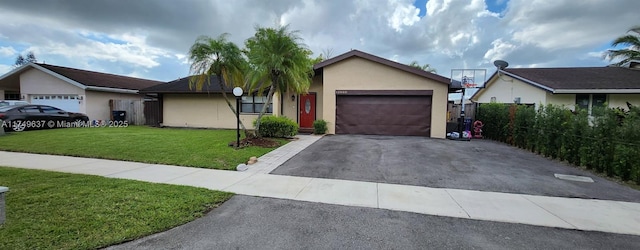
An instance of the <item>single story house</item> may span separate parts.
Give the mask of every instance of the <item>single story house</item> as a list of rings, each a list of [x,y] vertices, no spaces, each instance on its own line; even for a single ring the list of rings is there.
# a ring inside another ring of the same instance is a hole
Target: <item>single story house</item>
[[[450,79],[445,77],[356,50],[351,51],[314,65],[315,74],[307,94],[284,93],[275,95],[271,103],[266,103],[266,96],[246,95],[242,97],[240,118],[247,127],[252,128],[252,124],[263,105],[269,105],[268,114],[288,117],[297,122],[302,129],[311,129],[314,120],[323,119],[328,123],[328,134],[413,135],[440,138],[444,138],[446,134],[447,102]],[[141,90],[144,94],[156,96],[160,102],[161,126],[193,127],[236,128],[236,118],[222,98],[221,91],[225,91],[235,104],[230,89],[221,90],[214,77],[209,87],[199,92],[189,89],[187,77],[175,81]]]
[[[111,116],[110,111],[109,100],[142,100],[143,96],[138,91],[145,88],[163,83],[164,82],[89,71],[39,63],[28,63],[0,76],[0,100],[23,100],[35,104],[50,105],[71,112],[79,112],[87,114],[90,120],[109,120]]]
[[[538,106],[550,104],[567,106],[573,110],[576,106],[587,109],[590,113],[593,107],[601,106],[627,108],[627,102],[636,105],[640,105],[640,70],[635,63],[624,67],[582,67],[560,68],[507,68],[497,70],[479,91],[470,98],[476,103],[488,103],[492,102],[529,104]]]

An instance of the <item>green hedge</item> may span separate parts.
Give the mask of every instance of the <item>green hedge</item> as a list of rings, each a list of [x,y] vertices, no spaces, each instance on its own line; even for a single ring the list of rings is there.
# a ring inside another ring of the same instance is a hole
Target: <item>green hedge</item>
[[[282,116],[279,117],[275,116],[263,116],[261,119],[260,129],[259,134],[264,137],[274,137],[278,138],[295,136],[298,132],[299,126],[297,123],[286,117]],[[254,127],[257,121],[258,120],[254,121]]]
[[[508,143],[554,159],[565,160],[571,164],[584,166],[607,175],[619,177],[624,181],[633,180],[640,185],[640,108],[631,106],[627,112],[621,109],[600,109],[592,112],[598,116],[588,116],[584,110],[574,112],[562,106],[547,105],[536,110],[532,106],[492,103],[479,105],[476,118],[484,123],[483,134],[486,138]]]

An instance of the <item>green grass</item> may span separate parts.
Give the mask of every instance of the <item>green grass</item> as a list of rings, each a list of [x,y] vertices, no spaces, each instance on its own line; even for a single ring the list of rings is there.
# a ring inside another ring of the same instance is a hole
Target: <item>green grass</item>
[[[5,136],[0,136],[0,150],[9,151],[87,157],[184,166],[231,170],[239,164],[245,162],[252,156],[259,157],[273,150],[275,148],[248,147],[237,150],[228,146],[229,142],[236,141],[236,130],[216,130],[165,128],[158,128],[139,126],[131,126],[124,128],[111,128],[107,127],[95,128],[74,128],[16,132],[10,133]],[[279,140],[282,145],[287,142],[284,140]]]
[[[233,194],[198,188],[141,182],[92,176],[0,167],[0,185],[10,187],[9,192],[5,193],[6,203],[6,223],[0,226],[0,249],[95,249],[135,239],[166,230],[193,220],[230,198]]]

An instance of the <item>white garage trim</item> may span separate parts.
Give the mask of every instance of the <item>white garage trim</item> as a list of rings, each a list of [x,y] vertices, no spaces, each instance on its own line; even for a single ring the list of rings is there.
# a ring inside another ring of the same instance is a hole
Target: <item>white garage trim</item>
[[[80,112],[80,105],[81,97],[77,95],[65,95],[61,94],[59,95],[32,95],[30,102],[33,104],[47,105],[55,107],[66,111],[73,112]]]

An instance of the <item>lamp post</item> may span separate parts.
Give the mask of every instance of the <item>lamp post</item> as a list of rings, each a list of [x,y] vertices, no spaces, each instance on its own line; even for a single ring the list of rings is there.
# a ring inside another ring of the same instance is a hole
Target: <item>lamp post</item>
[[[240,99],[243,93],[243,89],[240,87],[236,87],[233,89],[233,93],[236,98],[236,109],[237,129],[237,133],[236,148],[239,148],[240,139],[239,124],[240,124],[239,115],[240,110],[239,109],[239,105]]]

